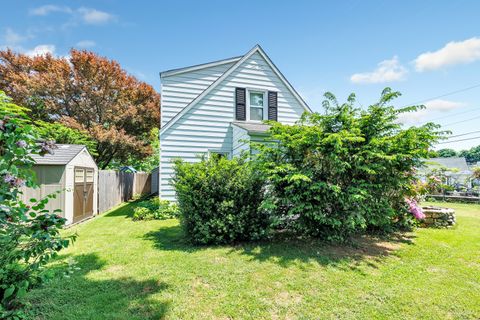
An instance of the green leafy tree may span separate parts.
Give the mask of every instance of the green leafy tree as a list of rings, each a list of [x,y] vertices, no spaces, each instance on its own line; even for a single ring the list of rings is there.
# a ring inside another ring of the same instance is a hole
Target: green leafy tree
[[[460,156],[465,157],[466,161],[470,163],[476,163],[480,161],[480,146],[475,146],[477,147],[472,147],[472,148],[468,150],[464,150],[460,152]]]
[[[117,62],[87,51],[71,50],[69,57],[55,57],[49,54],[33,57],[7,50],[0,51],[0,88],[10,95],[15,103],[29,108],[32,119],[50,122],[59,122],[71,128],[86,132],[96,141],[95,159],[99,167],[104,169],[113,161],[123,164],[130,158],[143,159],[151,155],[153,151],[148,140],[151,128],[159,127],[160,117],[160,95],[149,85],[128,74]]]
[[[6,95],[0,91],[0,319],[18,319],[25,316],[21,308],[21,299],[31,287],[44,279],[42,268],[61,249],[66,247],[73,238],[63,238],[59,232],[66,220],[58,215],[58,210],[50,212],[44,208],[55,193],[44,199],[31,199],[28,204],[20,200],[21,191],[24,186],[35,187],[35,175],[31,168],[34,162],[30,155],[52,153],[55,146],[51,141],[37,142],[39,138],[34,127],[26,116],[27,110],[12,104]]]
[[[149,139],[151,147],[153,151],[151,155],[143,159],[139,159],[134,157],[130,157],[124,164],[132,167],[139,171],[150,172],[159,166],[160,147],[159,132],[159,128],[153,128],[150,132]],[[114,162],[109,166],[116,169],[123,164]]]
[[[35,126],[37,127],[37,131],[42,139],[47,140],[52,140],[59,144],[76,144],[85,145],[92,156],[96,156],[97,154],[96,148],[97,144],[95,140],[89,136],[87,132],[75,129],[70,128],[60,123],[56,122],[52,123],[41,121],[36,121]]]
[[[446,148],[447,149],[441,149],[437,151],[436,152],[436,156],[439,157],[443,158],[454,157],[458,156],[457,152],[455,150]]]
[[[369,230],[391,231],[400,226],[407,226],[411,217],[404,198],[411,196],[412,186],[416,181],[413,168],[419,167],[423,159],[431,155],[429,150],[442,134],[438,130],[439,126],[429,123],[419,127],[404,128],[397,122],[398,114],[415,111],[424,106],[412,106],[396,110],[390,103],[401,94],[386,87],[382,94],[379,101],[363,111],[354,107],[355,95],[350,95],[346,103],[340,104],[332,94],[327,93],[323,105],[326,111],[325,115],[317,113],[305,114],[297,125],[283,125],[279,123],[272,123],[271,134],[273,140],[279,142],[274,147],[270,144],[255,146],[261,150],[257,160],[263,167],[268,178],[269,190],[267,201],[270,208],[290,222],[290,228],[300,234],[319,237],[333,241],[343,241],[354,233]]]

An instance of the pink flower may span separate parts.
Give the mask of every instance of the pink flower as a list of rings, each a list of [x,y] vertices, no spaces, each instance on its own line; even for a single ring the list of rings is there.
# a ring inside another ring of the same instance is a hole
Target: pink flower
[[[409,211],[417,220],[421,220],[425,218],[425,214],[424,214],[422,209],[415,200],[407,199],[405,199],[405,200],[409,206]]]

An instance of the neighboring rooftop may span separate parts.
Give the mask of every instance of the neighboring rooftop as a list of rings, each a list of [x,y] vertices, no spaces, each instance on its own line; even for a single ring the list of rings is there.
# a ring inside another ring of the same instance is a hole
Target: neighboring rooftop
[[[465,158],[463,157],[448,157],[446,158],[431,158],[427,160],[427,164],[430,166],[439,166],[448,168],[457,169],[460,171],[468,170],[469,169]]]
[[[53,150],[55,154],[47,154],[42,156],[35,154],[31,155],[31,156],[37,164],[44,165],[65,165],[69,163],[74,157],[82,151],[85,147],[84,145],[64,144],[57,144],[58,148]]]
[[[271,126],[266,124],[260,123],[239,122],[238,122],[231,122],[236,126],[246,130],[250,133],[263,133],[267,132],[270,128]]]

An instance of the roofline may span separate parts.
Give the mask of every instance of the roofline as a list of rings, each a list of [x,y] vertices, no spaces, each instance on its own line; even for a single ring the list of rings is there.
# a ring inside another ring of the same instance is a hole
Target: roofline
[[[294,96],[300,103],[305,110],[306,111],[312,113],[312,111],[298,93],[273,63],[260,46],[257,44],[250,50],[239,60],[225,72],[199,95],[171,119],[162,127],[160,129],[160,135],[164,132],[169,128],[179,119],[210,92],[220,83],[224,80],[236,69],[254,53],[259,52],[269,65],[276,74],[284,83]]]
[[[84,147],[71,159],[70,160],[67,164],[67,165],[77,156],[81,153],[81,152],[86,151],[88,155],[92,158],[96,169],[98,170],[98,165],[96,161],[95,160],[95,159],[88,150],[87,146],[85,145],[81,145]]]
[[[63,164],[56,163],[52,164],[44,163],[39,163],[35,162],[36,165],[54,165],[52,166],[61,165],[63,166],[67,165],[77,156],[83,151],[85,150],[90,156],[93,160],[93,157],[89,152],[86,146],[87,145],[78,145],[81,146],[82,147],[69,161]],[[56,144],[57,146],[60,145],[76,145],[78,144]],[[98,167],[95,161],[94,162],[98,169]],[[55,156],[55,153],[54,154]]]
[[[302,106],[307,112],[311,113],[313,112],[312,110],[300,95],[291,84],[276,65],[273,62],[260,45],[257,44],[258,49],[259,52],[264,58],[273,70],[281,79],[286,85],[287,87],[299,101]]]
[[[215,61],[186,67],[172,69],[161,72],[160,73],[160,78],[162,78],[179,74],[193,71],[220,65],[236,62],[242,58],[242,56],[236,56],[238,57],[234,57]]]

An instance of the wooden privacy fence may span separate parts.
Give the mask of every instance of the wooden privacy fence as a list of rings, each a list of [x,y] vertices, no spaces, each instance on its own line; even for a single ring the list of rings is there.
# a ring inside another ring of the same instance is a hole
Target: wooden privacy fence
[[[131,173],[108,170],[99,170],[98,175],[98,212],[101,213],[106,211],[124,202],[131,200],[135,194],[148,195],[152,193],[151,184],[151,174],[145,173]]]

